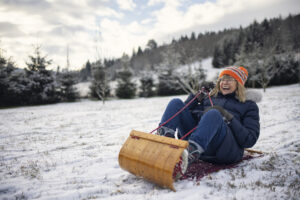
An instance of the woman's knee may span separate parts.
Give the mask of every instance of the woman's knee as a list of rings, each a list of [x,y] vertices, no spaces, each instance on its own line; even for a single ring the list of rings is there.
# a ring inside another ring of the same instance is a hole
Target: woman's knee
[[[203,117],[208,118],[208,119],[216,121],[216,120],[220,120],[222,119],[223,121],[223,117],[222,115],[219,111],[215,109],[210,109],[212,110],[207,111],[204,115]]]
[[[179,98],[175,98],[173,99],[169,102],[168,107],[176,108],[180,108],[184,106],[184,102],[180,99]]]

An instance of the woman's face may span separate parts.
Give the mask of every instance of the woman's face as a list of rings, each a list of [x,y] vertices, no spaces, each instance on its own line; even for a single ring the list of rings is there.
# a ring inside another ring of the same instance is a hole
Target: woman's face
[[[220,85],[220,90],[223,95],[229,94],[235,92],[237,88],[237,82],[233,77],[226,75],[225,75],[221,78]]]

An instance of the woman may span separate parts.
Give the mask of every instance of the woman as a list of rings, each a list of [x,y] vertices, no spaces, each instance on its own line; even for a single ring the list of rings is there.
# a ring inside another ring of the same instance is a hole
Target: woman
[[[257,105],[254,101],[246,99],[246,91],[244,85],[247,79],[248,73],[246,68],[233,66],[225,68],[220,74],[216,86],[210,93],[213,107],[208,97],[201,102],[195,101],[191,104],[182,112],[165,125],[158,129],[158,134],[161,135],[175,138],[175,132],[177,129],[178,139],[194,127],[198,127],[185,139],[189,141],[188,154],[188,163],[190,164],[199,159],[213,163],[228,164],[237,162],[241,160],[244,152],[244,148],[252,147],[256,142],[259,136],[260,131],[259,116],[259,110]],[[174,99],[170,101],[162,117],[161,124],[166,121],[178,111],[195,96],[191,94],[184,103],[179,99]]]

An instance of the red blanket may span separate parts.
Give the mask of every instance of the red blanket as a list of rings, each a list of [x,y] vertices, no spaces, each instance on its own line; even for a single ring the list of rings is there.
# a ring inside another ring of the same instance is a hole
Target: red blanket
[[[229,169],[237,167],[239,163],[245,160],[249,160],[255,158],[255,156],[249,155],[244,155],[243,159],[240,162],[232,164],[226,165],[214,164],[202,161],[197,161],[189,166],[186,172],[180,179],[180,180],[191,179],[195,179],[198,181],[203,177],[211,173],[216,172],[220,170],[227,169]]]

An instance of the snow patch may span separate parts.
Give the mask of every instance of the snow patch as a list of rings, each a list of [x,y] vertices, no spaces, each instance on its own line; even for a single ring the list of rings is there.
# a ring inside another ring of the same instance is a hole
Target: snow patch
[[[62,103],[51,105],[4,109],[0,110],[0,182],[0,199],[123,199],[164,199],[168,200],[179,199],[191,200],[196,199],[300,199],[300,181],[299,177],[300,153],[300,88],[298,84],[294,85],[268,88],[263,95],[263,100],[259,102],[261,130],[260,138],[254,148],[261,151],[265,152],[264,156],[240,163],[237,168],[220,171],[205,177],[200,181],[190,180],[179,181],[174,183],[177,192],[161,188],[141,178],[128,173],[120,168],[118,164],[118,152],[132,129],[149,132],[156,128],[167,104],[173,97],[164,97],[144,98],[129,100],[114,100],[108,101],[104,104],[88,100],[72,103]],[[184,95],[177,98],[186,99]]]

